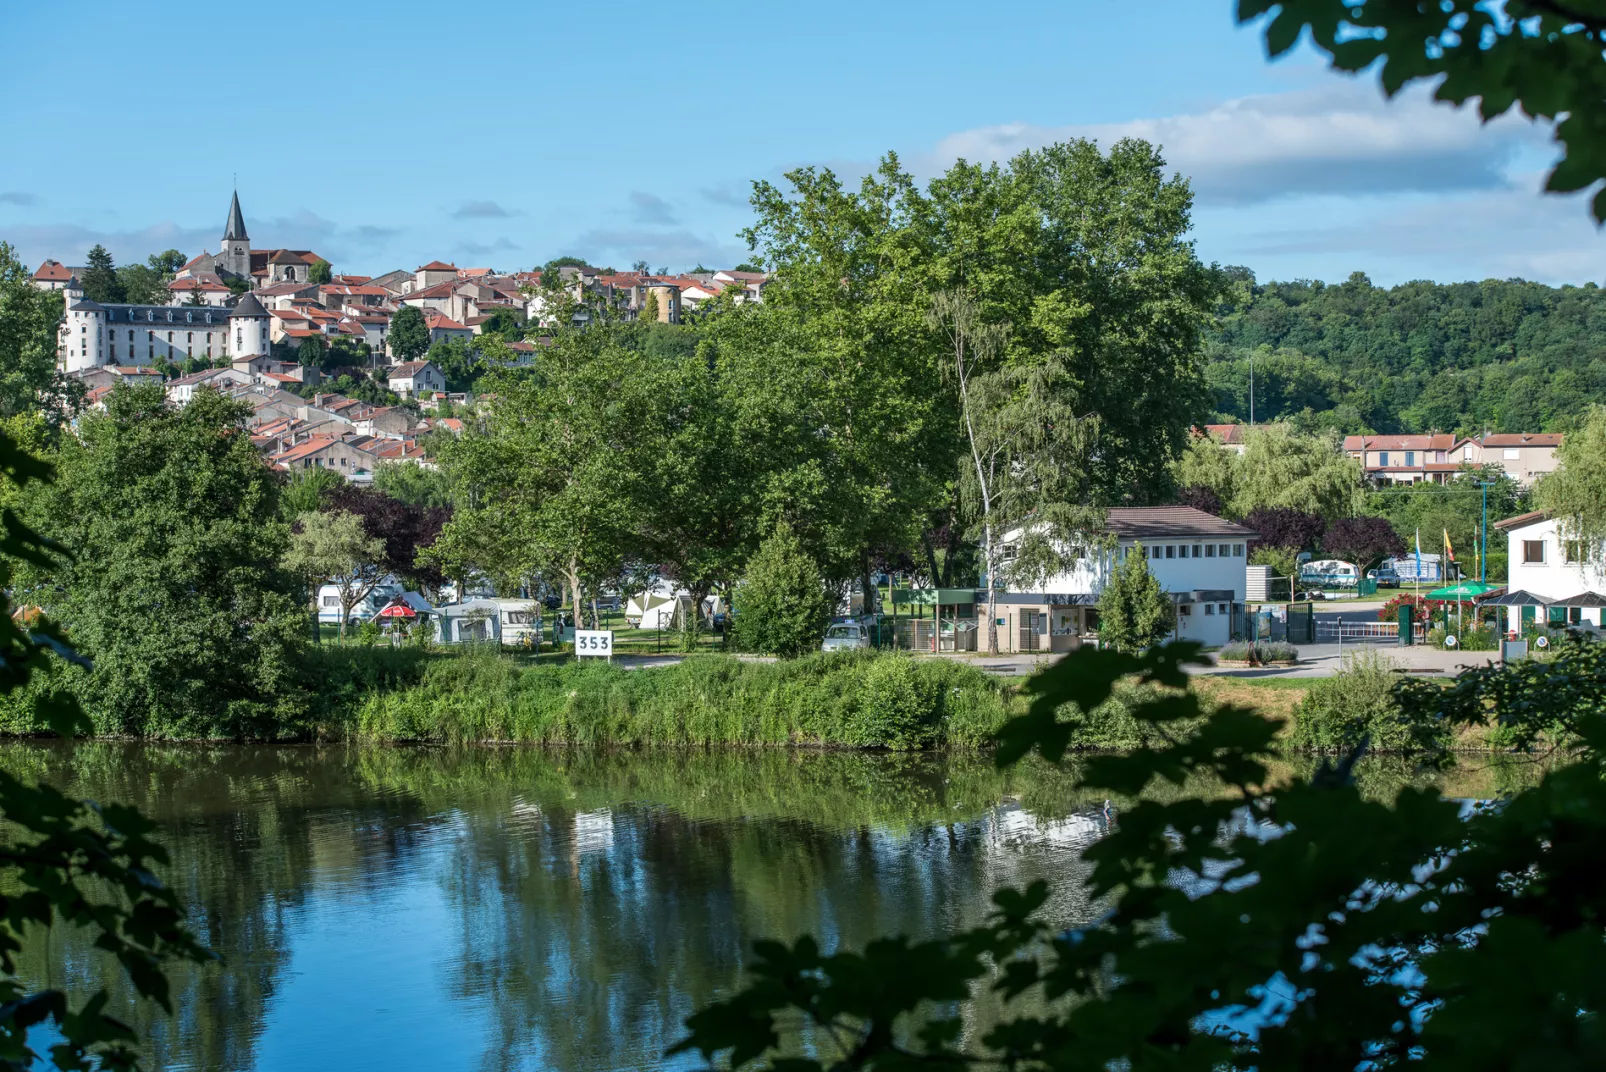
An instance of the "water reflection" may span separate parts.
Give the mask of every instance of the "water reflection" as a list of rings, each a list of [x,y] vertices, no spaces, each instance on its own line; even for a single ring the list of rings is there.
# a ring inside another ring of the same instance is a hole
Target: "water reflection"
[[[923,936],[981,921],[993,889],[1048,877],[1055,885],[1049,915],[1066,926],[1096,915],[1081,887],[1080,851],[1106,829],[1105,800],[1075,793],[1073,772],[1029,765],[1002,775],[985,758],[801,753],[551,753],[526,749],[467,750],[208,747],[17,742],[0,746],[0,765],[94,798],[132,802],[160,821],[174,860],[169,875],[222,964],[180,972],[173,1020],[135,1016],[157,1069],[307,1068],[599,1069],[656,1067],[687,1013],[737,986],[752,939],[815,933],[828,945],[858,946],[884,932]],[[104,968],[93,953],[58,941],[29,951],[28,971],[36,977],[91,979]],[[1446,790],[1457,796],[1487,796],[1518,773],[1473,768]],[[964,1010],[969,1031],[983,1034],[1000,1012],[985,993]],[[1374,792],[1389,793],[1416,773],[1380,763],[1367,773]]]

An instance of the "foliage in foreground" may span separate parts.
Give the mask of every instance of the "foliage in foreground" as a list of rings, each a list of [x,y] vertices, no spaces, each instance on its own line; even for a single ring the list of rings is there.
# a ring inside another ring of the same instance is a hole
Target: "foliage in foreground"
[[[18,977],[18,955],[53,927],[70,925],[88,932],[95,946],[115,959],[138,995],[172,1011],[163,962],[174,958],[202,961],[208,954],[186,930],[176,895],[156,878],[151,867],[168,862],[165,851],[149,837],[153,825],[132,808],[75,800],[46,785],[29,784],[0,771],[0,1019],[0,1071],[35,1068],[42,1057],[29,1044],[29,1032],[49,1022],[60,1041],[48,1049],[53,1067],[66,1070],[138,1068],[134,1034],[125,1023],[107,1014],[108,992],[103,986],[76,1007],[61,988],[33,989]],[[57,629],[31,610],[13,619],[9,596],[0,595],[0,696],[19,690],[54,656],[76,659]],[[56,557],[52,546],[26,527],[8,507],[0,517],[0,593],[9,591],[12,560],[49,568]],[[21,451],[6,434],[0,432],[0,480],[22,488],[50,480],[49,468]],[[58,701],[41,711],[58,734],[88,727],[76,704]]]
[[[1095,711],[1129,675],[1160,690],[1132,712],[1151,732],[1151,742],[1127,754],[1090,757],[1083,765],[1082,787],[1130,798],[1205,775],[1236,788],[1227,796],[1150,799],[1122,813],[1111,834],[1088,849],[1091,894],[1110,903],[1109,913],[1089,926],[1058,934],[1041,919],[1047,887],[1000,891],[989,924],[931,942],[879,939],[862,952],[826,951],[815,938],[758,943],[749,988],[688,1018],[689,1035],[672,1050],[784,1070],[1006,1067],[1013,1069],[1262,1069],[1382,1067],[1412,1059],[1429,1068],[1596,1067],[1606,1060],[1601,1012],[1606,1003],[1606,891],[1595,877],[1606,833],[1606,647],[1574,647],[1550,664],[1470,670],[1450,689],[1415,681],[1399,685],[1399,704],[1414,724],[1452,728],[1495,718],[1521,747],[1560,726],[1582,749],[1532,787],[1469,814],[1431,787],[1407,787],[1390,804],[1365,799],[1352,776],[1365,742],[1305,777],[1270,786],[1277,724],[1226,705],[1206,719],[1182,669],[1199,658],[1197,644],[1175,644],[1135,656],[1082,649],[1031,680],[1032,709],[999,732],[998,762],[1009,766],[1033,751],[1056,763],[1072,741],[1073,726],[1058,715],[1062,704]],[[977,986],[991,986],[1025,1014],[965,1041],[956,1008]],[[799,1023],[809,1029],[815,1055],[792,1058]]]

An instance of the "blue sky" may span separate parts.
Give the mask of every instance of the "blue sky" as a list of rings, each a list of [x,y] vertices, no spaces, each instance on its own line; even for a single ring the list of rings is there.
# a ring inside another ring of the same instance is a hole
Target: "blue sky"
[[[235,173],[254,246],[316,249],[342,270],[372,274],[437,258],[512,270],[567,253],[622,267],[639,258],[672,269],[737,262],[750,181],[814,163],[857,178],[890,148],[927,178],[956,158],[997,158],[1063,137],[1141,135],[1163,143],[1168,161],[1196,183],[1196,245],[1203,260],[1250,265],[1260,278],[1342,278],[1359,269],[1381,283],[1516,276],[1575,284],[1606,276],[1606,246],[1580,201],[1538,194],[1551,154],[1548,132],[1514,119],[1487,126],[1419,95],[1385,104],[1374,82],[1331,75],[1307,54],[1269,65],[1256,32],[1234,27],[1231,0],[1074,0],[979,7],[972,3],[770,5],[758,3],[660,8],[544,3],[326,5],[304,11],[245,5],[133,5],[96,2],[7,5],[8,75],[0,95],[0,234],[32,265],[48,255],[76,264],[90,245],[104,241],[121,263],[173,245],[188,254],[218,247]]]

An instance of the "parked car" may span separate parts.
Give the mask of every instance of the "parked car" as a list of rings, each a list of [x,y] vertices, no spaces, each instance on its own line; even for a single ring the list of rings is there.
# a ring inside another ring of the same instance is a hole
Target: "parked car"
[[[826,652],[868,649],[872,646],[868,627],[861,624],[846,623],[829,626],[820,650]]]

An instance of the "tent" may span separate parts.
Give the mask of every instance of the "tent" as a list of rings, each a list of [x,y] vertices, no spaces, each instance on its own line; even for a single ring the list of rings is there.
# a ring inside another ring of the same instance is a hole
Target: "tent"
[[[666,594],[649,591],[630,597],[625,610],[626,619],[635,622],[637,628],[648,629],[668,628],[672,620],[676,601]]]

